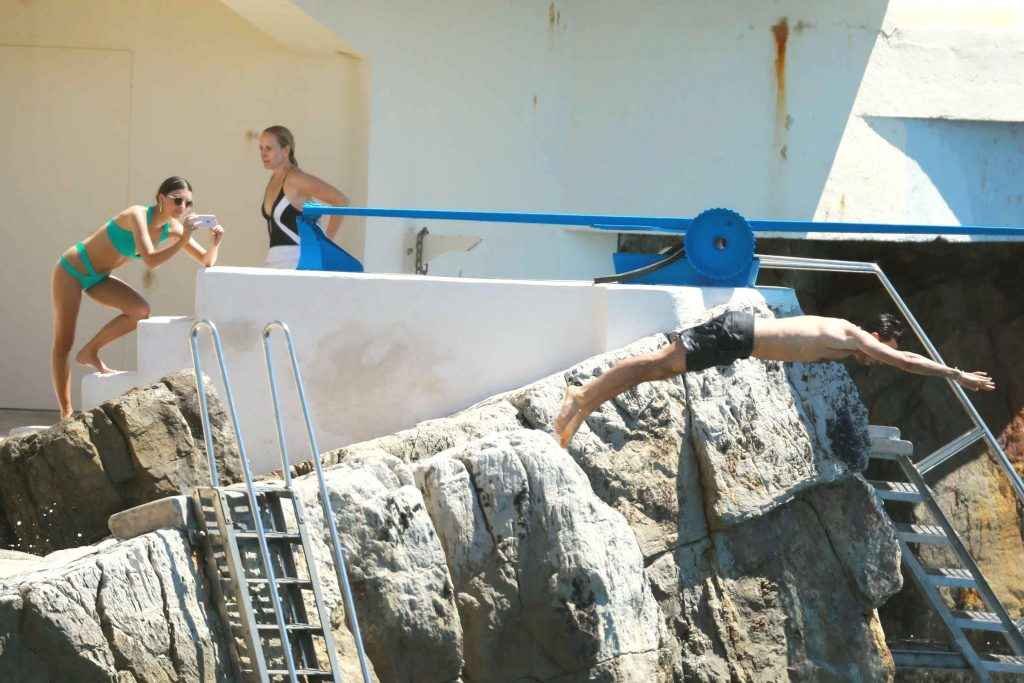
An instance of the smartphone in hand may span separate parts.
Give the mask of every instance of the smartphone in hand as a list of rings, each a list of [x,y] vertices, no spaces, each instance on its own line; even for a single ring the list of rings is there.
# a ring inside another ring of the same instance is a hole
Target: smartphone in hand
[[[212,214],[198,214],[191,217],[195,229],[212,228],[218,224],[218,221],[216,216]]]

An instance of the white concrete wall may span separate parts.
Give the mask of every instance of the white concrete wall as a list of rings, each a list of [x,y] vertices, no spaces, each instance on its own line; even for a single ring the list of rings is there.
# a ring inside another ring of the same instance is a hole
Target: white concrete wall
[[[893,0],[871,59],[816,212],[820,219],[937,224],[975,224],[1024,226],[1024,168],[1020,152],[1024,134],[1024,4],[1016,0]],[[926,240],[930,237],[904,237]]]
[[[807,218],[813,217],[883,20],[887,0],[852,2],[807,0],[625,3],[608,0],[529,0],[514,3],[451,1],[294,0],[295,4],[353,46],[373,68],[369,204],[377,206],[691,215],[710,206],[728,206],[752,217]],[[483,233],[485,243],[465,256],[448,256],[432,265],[432,273],[504,277],[590,277],[610,270],[614,238],[516,226],[436,224],[429,230]],[[401,270],[405,235],[419,223],[377,220],[368,225],[367,266],[376,271]],[[773,28],[785,18],[789,38],[778,48]]]
[[[945,224],[982,223],[1024,225],[1020,167],[997,151],[1017,149],[1024,93],[1024,5],[1017,0],[882,0],[855,3],[778,0],[772,3],[722,2],[683,3],[540,0],[508,4],[459,1],[425,5],[411,0],[377,3],[360,0],[294,0],[295,5],[336,32],[372,64],[373,141],[370,154],[370,204],[376,206],[691,215],[707,207],[726,205],[750,217]],[[522,277],[587,277],[609,270],[612,238],[533,227],[438,224],[430,232],[469,232],[485,235],[484,244],[469,254],[447,256],[432,264],[434,274]],[[373,221],[367,256],[371,270],[409,270],[401,255],[417,222]],[[789,30],[784,46],[776,40],[783,21]],[[861,236],[818,234],[822,238],[857,239]]]
[[[523,385],[639,337],[675,328],[698,318],[706,308],[723,303],[765,298],[785,313],[798,309],[791,290],[627,286],[564,282],[271,271],[245,268],[213,268],[198,275],[196,317],[213,320],[220,332],[249,455],[258,471],[269,471],[279,457],[264,356],[259,336],[266,323],[279,318],[291,327],[322,451],[414,426],[420,420],[445,416],[490,396]],[[190,319],[145,321],[139,336],[140,373],[87,378],[83,388],[87,409],[128,389],[192,364],[187,343]],[[273,337],[291,458],[306,459],[305,433],[281,336]],[[209,376],[219,377],[209,339],[202,333],[203,369]]]
[[[129,204],[151,202],[158,184],[168,175],[183,175],[193,182],[199,209],[219,214],[228,232],[222,248],[222,264],[251,265],[262,261],[268,238],[258,207],[268,175],[259,162],[255,134],[269,124],[284,123],[296,133],[299,162],[335,183],[358,201],[365,200],[368,133],[363,63],[324,44],[289,46],[260,30],[217,0],[91,0],[87,2],[35,0],[0,3],[0,132],[5,162],[0,169],[0,197],[8,249],[1,272],[0,343],[6,350],[0,376],[0,407],[56,408],[49,377],[50,274],[60,253]],[[148,281],[138,263],[115,273],[144,294],[156,314],[192,314],[196,265],[184,255],[160,267]],[[113,313],[87,300],[82,304],[77,345],[85,342]],[[113,346],[105,357],[113,367],[133,368],[135,341],[131,338]],[[355,221],[345,231],[346,245],[361,254],[363,232]]]

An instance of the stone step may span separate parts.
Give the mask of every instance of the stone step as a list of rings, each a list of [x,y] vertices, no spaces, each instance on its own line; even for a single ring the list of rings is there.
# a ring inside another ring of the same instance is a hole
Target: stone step
[[[182,494],[156,500],[113,514],[108,521],[108,526],[113,536],[120,540],[127,540],[160,529],[188,529],[191,522],[188,498]]]

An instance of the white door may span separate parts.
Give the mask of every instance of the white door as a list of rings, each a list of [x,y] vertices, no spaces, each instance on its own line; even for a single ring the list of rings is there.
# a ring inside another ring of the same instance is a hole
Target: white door
[[[0,234],[3,238],[0,272],[0,408],[57,409],[50,381],[50,351],[52,339],[51,272],[60,254],[128,204],[131,55],[128,51],[10,46],[0,46],[0,148],[4,157],[0,167]],[[81,306],[74,352],[113,314],[87,299]],[[105,354],[108,365],[125,368],[133,358],[133,338],[113,344]],[[79,406],[80,368],[72,373],[73,401]]]

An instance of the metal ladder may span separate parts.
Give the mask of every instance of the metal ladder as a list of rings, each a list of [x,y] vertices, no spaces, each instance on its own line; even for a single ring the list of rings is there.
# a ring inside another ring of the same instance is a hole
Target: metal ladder
[[[256,486],[244,444],[219,334],[212,322],[203,319],[193,325],[190,337],[212,486],[197,488],[193,495],[208,572],[223,623],[228,630],[232,661],[241,680],[266,682],[285,679],[292,683],[328,680],[340,683],[341,677],[337,651],[330,625],[330,614],[323,597],[303,510],[303,503],[293,490],[268,341],[273,327],[279,324],[285,333],[314,454],[318,452],[289,331],[281,323],[271,323],[262,332],[282,453],[283,486]],[[213,447],[207,399],[197,341],[200,329],[207,327],[212,337],[242,463],[245,490],[221,487]],[[360,663],[364,683],[371,682],[339,540],[318,456],[314,455],[321,503],[330,531],[334,561]]]
[[[903,566],[944,623],[958,652],[949,652],[930,649],[902,647],[891,649],[897,668],[973,669],[979,680],[988,682],[994,673],[1024,673],[1024,636],[1021,631],[1022,624],[1014,622],[992,590],[977,564],[937,503],[920,470],[921,463],[912,463],[913,444],[899,439],[897,428],[871,426],[871,459],[896,462],[906,481],[870,481],[887,515],[886,503],[905,503],[923,505],[934,524],[894,523],[901,550]],[[961,611],[950,608],[940,588],[969,589],[976,591],[989,611]],[[944,546],[956,557],[959,567],[928,568],[914,550],[919,545]],[[975,631],[991,632],[1002,636],[1015,656],[979,652],[967,635]]]
[[[973,668],[982,681],[988,681],[990,674],[1003,671],[1024,672],[1024,668],[1017,668],[1023,660],[1020,626],[1010,620],[933,497],[924,478],[965,451],[974,444],[983,442],[994,460],[1006,477],[1020,505],[1024,505],[1024,480],[1017,472],[999,442],[959,384],[947,377],[946,383],[973,426],[915,464],[908,459],[914,449],[909,442],[900,442],[898,429],[888,427],[874,427],[873,458],[894,460],[903,472],[904,482],[880,482],[876,490],[884,501],[923,502],[937,526],[931,526],[923,533],[921,528],[898,528],[905,565],[953,635],[960,653],[921,653],[897,649],[893,651],[899,666],[938,666],[944,668]],[[937,349],[891,281],[876,263],[784,256],[759,255],[761,269],[853,273],[876,277],[933,361],[945,364]],[[980,593],[991,612],[974,615],[955,614],[946,604],[938,587],[971,588]],[[907,544],[948,545],[957,556],[961,566],[946,573],[924,567]],[[1004,635],[1016,657],[994,659],[979,655],[971,646],[965,634],[973,630],[993,631]]]

